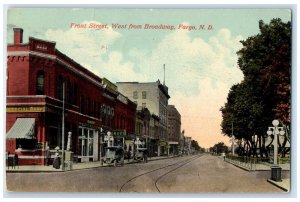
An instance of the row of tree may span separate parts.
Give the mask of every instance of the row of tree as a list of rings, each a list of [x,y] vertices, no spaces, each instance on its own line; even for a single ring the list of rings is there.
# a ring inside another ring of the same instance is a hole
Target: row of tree
[[[196,140],[192,140],[191,143],[191,147],[195,148],[195,151],[204,152],[205,152],[205,148],[200,147],[197,141]]]
[[[214,146],[209,148],[209,152],[217,154],[226,153],[228,153],[229,149],[224,143],[225,142],[220,142],[214,145]]]
[[[244,149],[243,154],[248,155],[257,155],[257,148],[259,148],[259,152],[261,156],[268,155],[268,150],[265,146],[266,131],[271,124],[273,119],[278,119],[285,128],[289,135],[289,128],[291,120],[290,116],[291,110],[291,22],[284,23],[279,19],[272,19],[269,24],[265,24],[263,21],[259,21],[259,27],[260,33],[245,40],[241,41],[243,48],[237,52],[239,58],[238,63],[239,67],[243,73],[244,77],[242,82],[232,86],[228,95],[226,104],[221,109],[223,119],[221,125],[222,129],[222,133],[230,137],[233,135],[238,142],[240,147]],[[287,152],[284,148],[284,143],[281,147],[281,151],[285,154]]]

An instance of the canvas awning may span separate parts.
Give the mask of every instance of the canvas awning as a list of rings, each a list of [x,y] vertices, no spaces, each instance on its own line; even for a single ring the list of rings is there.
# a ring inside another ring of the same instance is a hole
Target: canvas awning
[[[35,123],[35,119],[33,118],[17,118],[17,119],[13,126],[8,132],[6,138],[9,139],[33,139],[35,138],[34,133]]]

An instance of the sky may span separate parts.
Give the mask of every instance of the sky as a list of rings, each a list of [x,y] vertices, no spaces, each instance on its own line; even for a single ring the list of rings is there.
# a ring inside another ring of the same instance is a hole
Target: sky
[[[185,135],[197,140],[200,146],[208,148],[221,141],[229,146],[229,138],[222,134],[220,125],[222,120],[220,109],[225,104],[230,87],[242,81],[243,75],[237,64],[238,57],[236,53],[242,46],[240,41],[259,33],[258,23],[260,19],[267,23],[273,18],[281,18],[283,22],[291,21],[291,12],[287,9],[141,9],[116,9],[81,8],[12,8],[7,11],[7,43],[13,43],[13,27],[19,27],[24,29],[23,41],[27,42],[29,36],[56,42],[56,48],[100,77],[105,77],[113,82],[132,81],[144,82],[163,81],[164,77],[163,65],[165,64],[165,82],[169,89],[170,98],[169,103],[175,106],[181,115],[182,130],[185,130]],[[159,27],[154,29],[144,29],[147,24]],[[97,25],[101,29],[89,28],[90,25]],[[171,29],[158,29],[165,25]],[[113,25],[119,24],[121,28],[114,28]],[[204,25],[205,29],[201,29],[200,25]]]

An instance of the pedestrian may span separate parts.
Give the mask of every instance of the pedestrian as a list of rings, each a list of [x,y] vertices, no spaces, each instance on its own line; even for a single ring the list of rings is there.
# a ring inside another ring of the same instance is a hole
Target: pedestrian
[[[131,156],[131,151],[130,149],[127,153],[127,159],[129,163]]]
[[[51,153],[49,147],[50,146],[47,146],[46,151],[46,165],[49,166],[50,164],[51,157]]]
[[[56,151],[53,163],[53,167],[57,169],[61,168],[60,167],[60,161],[59,150],[57,150],[57,153]]]
[[[19,163],[18,162],[19,158],[18,160],[18,155],[16,152],[13,158],[13,164],[14,168],[18,167],[19,169]]]
[[[143,159],[146,164],[148,161],[148,150],[147,149],[143,151]]]
[[[9,162],[9,158],[10,152],[6,152],[6,164],[8,169],[9,169],[10,163]]]

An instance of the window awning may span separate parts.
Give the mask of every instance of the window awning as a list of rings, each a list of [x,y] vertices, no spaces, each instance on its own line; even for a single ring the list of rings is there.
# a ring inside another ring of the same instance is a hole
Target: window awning
[[[35,123],[35,119],[33,118],[17,118],[17,119],[13,126],[8,132],[6,138],[9,139],[33,139],[35,138],[34,133]]]

